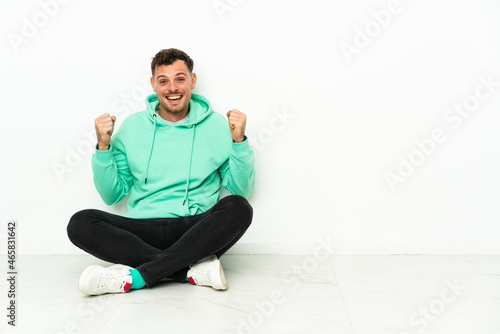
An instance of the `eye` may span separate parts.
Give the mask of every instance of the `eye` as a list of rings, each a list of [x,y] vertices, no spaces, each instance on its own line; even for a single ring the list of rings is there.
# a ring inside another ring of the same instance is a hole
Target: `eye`
[[[178,81],[181,82],[185,81],[185,78],[178,78]]]
[[[160,84],[164,84],[167,82],[165,80],[161,80],[160,83]]]

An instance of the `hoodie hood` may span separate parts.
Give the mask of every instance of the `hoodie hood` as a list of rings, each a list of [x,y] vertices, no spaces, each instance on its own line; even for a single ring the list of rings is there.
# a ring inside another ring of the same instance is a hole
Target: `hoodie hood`
[[[160,128],[173,126],[188,127],[198,124],[208,117],[213,111],[209,101],[204,97],[200,95],[196,94],[192,94],[191,97],[189,113],[188,112],[189,117],[188,121],[182,124],[172,125],[163,119],[158,115],[157,111],[160,107],[160,105],[156,94],[151,94],[146,99],[146,105],[147,107],[145,111],[152,123],[155,123],[155,117],[157,118],[156,122],[156,126]]]

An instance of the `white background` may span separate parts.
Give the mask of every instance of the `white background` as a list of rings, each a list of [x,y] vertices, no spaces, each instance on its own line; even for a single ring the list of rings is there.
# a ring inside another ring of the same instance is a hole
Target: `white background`
[[[66,238],[66,225],[73,212],[90,207],[125,214],[125,204],[107,208],[93,186],[90,163],[96,117],[109,111],[118,117],[117,126],[127,115],[144,109],[144,97],[152,92],[147,83],[151,58],[162,48],[176,47],[187,52],[194,60],[199,83],[194,92],[206,96],[220,114],[234,107],[248,114],[247,134],[256,150],[256,186],[249,199],[254,208],[254,222],[233,253],[309,253],[317,237],[327,237],[337,244],[337,253],[391,254],[396,253],[498,253],[500,249],[500,157],[500,113],[500,2],[493,0],[445,1],[401,0],[389,18],[390,1],[275,1],[269,0],[115,1],[1,1],[0,6],[0,36],[1,184],[0,213],[2,245],[1,253],[5,253],[6,224],[9,219],[19,220],[18,241],[20,253],[80,253]],[[391,188],[384,175],[389,172],[397,174],[402,160],[412,159],[420,164]],[[479,102],[460,124],[443,118],[455,104]],[[436,129],[441,129],[445,140],[430,147],[425,156],[415,142],[429,140]],[[481,87],[481,78],[490,78],[497,86]],[[348,44],[358,51],[349,55],[342,51]],[[473,100],[477,89],[487,98]]]

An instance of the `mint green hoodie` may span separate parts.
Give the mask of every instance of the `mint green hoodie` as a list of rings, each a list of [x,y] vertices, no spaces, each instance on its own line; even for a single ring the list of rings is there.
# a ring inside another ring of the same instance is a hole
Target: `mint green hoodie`
[[[145,111],[135,113],[126,118],[112,138],[109,151],[96,151],[92,158],[92,167],[94,174],[94,183],[105,204],[112,205],[119,202],[130,192],[127,217],[136,218],[169,218],[195,215],[207,211],[219,201],[221,184],[231,193],[247,197],[253,189],[254,181],[253,152],[248,143],[248,139],[241,143],[233,143],[227,119],[220,114],[213,111],[208,100],[200,95],[192,94],[188,121],[178,125],[171,125],[160,117],[156,111],[159,107],[158,97],[154,94],[147,97],[146,101],[147,107]]]

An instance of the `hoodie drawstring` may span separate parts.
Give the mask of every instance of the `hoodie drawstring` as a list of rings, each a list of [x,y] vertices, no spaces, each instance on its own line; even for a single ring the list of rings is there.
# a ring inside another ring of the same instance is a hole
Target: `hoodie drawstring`
[[[153,133],[153,135],[151,147],[150,153],[147,166],[146,173],[145,184],[147,184],[147,179],[148,179],[150,163],[152,156],[153,149],[155,140],[156,130],[156,119],[157,115],[155,112],[153,115],[154,122]]]
[[[192,136],[191,147],[190,151],[189,164],[187,178],[185,194],[183,202],[182,206],[183,204],[184,206],[188,198],[188,194],[190,182],[190,175],[192,163],[192,159],[194,146],[195,134],[195,128],[196,124],[193,124],[192,129]]]
[[[190,152],[189,157],[189,164],[187,172],[187,178],[186,185],[185,194],[182,205],[185,205],[188,200],[189,189],[190,183],[190,177],[192,162],[193,152],[194,148],[195,134],[195,130],[196,124],[193,124],[192,129],[192,136]],[[150,152],[146,171],[145,184],[147,184],[149,173],[150,164],[152,156],[155,141],[156,131],[157,117],[156,113],[152,115],[154,120],[153,131],[153,135]]]

